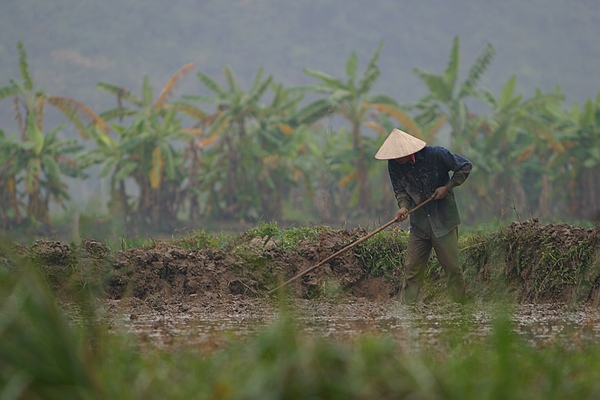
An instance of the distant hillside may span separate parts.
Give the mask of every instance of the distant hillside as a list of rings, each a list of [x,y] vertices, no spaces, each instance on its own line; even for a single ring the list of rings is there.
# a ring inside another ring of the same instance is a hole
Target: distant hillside
[[[114,99],[94,87],[100,81],[124,85],[138,92],[144,74],[149,75],[155,90],[159,90],[173,72],[186,63],[195,62],[198,69],[220,79],[223,65],[231,65],[243,85],[249,86],[257,70],[261,66],[278,81],[290,86],[313,81],[301,69],[308,67],[342,77],[345,62],[351,52],[356,50],[363,65],[369,59],[380,40],[386,40],[379,63],[382,73],[376,90],[393,96],[400,101],[415,101],[426,91],[411,70],[416,67],[435,72],[444,71],[453,36],[461,36],[463,71],[469,66],[483,46],[489,42],[496,48],[496,56],[482,83],[497,92],[513,73],[519,76],[519,90],[529,95],[536,87],[548,91],[561,84],[569,102],[582,102],[600,92],[600,8],[594,0],[543,0],[488,2],[461,0],[411,1],[365,0],[235,0],[102,0],[3,0],[0,6],[0,86],[6,85],[11,77],[18,78],[17,40],[23,40],[37,85],[54,94],[75,97],[99,111],[114,105]],[[189,76],[180,84],[179,93],[196,93],[201,88],[194,76]],[[0,129],[12,123],[9,101],[0,102]]]

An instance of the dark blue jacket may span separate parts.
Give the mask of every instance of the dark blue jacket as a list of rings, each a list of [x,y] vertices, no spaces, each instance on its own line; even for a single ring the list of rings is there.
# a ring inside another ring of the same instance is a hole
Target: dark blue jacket
[[[416,163],[409,162],[403,165],[394,160],[388,160],[388,170],[395,195],[399,207],[405,207],[410,210],[430,197],[438,187],[447,186],[450,190],[445,199],[432,201],[410,215],[411,232],[420,237],[428,239],[432,234],[436,237],[444,236],[460,224],[460,219],[453,190],[453,188],[462,184],[467,178],[472,169],[472,163],[464,157],[452,153],[448,150],[439,146],[427,146],[415,154]],[[449,171],[453,172],[451,177]]]

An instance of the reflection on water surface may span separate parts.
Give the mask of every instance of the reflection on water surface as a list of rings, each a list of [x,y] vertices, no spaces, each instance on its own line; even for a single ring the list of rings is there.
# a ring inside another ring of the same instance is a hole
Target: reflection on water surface
[[[495,316],[502,312],[499,306],[484,304],[462,306],[454,304],[404,306],[395,300],[384,302],[374,302],[362,299],[353,299],[341,301],[326,301],[293,299],[285,308],[293,311],[300,331],[306,335],[340,341],[349,341],[363,334],[382,335],[394,338],[403,345],[416,347],[440,345],[452,337],[463,342],[475,341],[490,335],[493,331]],[[146,301],[142,304],[124,306],[122,302],[114,301],[109,303],[110,315],[121,315],[117,323],[142,338],[146,343],[167,346],[179,343],[193,343],[212,351],[229,342],[243,340],[277,320],[280,308],[276,303],[263,300],[234,299],[229,301],[191,306],[173,305],[149,306]],[[553,304],[526,304],[515,307],[508,313],[515,332],[524,340],[538,346],[559,342],[565,345],[583,345],[591,342],[600,343],[600,311],[597,307],[581,306],[575,308]]]

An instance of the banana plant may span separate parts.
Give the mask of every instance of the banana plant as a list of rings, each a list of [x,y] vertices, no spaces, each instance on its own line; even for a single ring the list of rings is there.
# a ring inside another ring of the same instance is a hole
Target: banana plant
[[[76,160],[84,170],[94,165],[100,164],[100,171],[99,176],[102,178],[109,178],[110,192],[110,198],[108,202],[109,213],[111,217],[116,217],[123,219],[130,214],[131,210],[125,184],[125,180],[131,172],[131,169],[125,167],[126,161],[126,154],[119,146],[126,128],[119,126],[113,125],[113,130],[117,136],[117,141],[111,136],[95,130],[90,130],[90,136],[96,142],[96,147],[90,150],[83,152],[77,156]]]
[[[466,140],[462,137],[476,130],[483,121],[481,117],[477,117],[470,112],[464,100],[478,90],[478,83],[493,58],[495,51],[491,44],[487,44],[482,50],[470,68],[464,81],[459,84],[458,77],[460,66],[460,38],[455,36],[447,66],[443,74],[437,75],[418,68],[414,69],[415,74],[423,81],[429,90],[429,94],[412,107],[419,111],[421,119],[436,120],[443,115],[451,127],[452,146],[454,151],[461,153]]]
[[[315,210],[322,221],[336,221],[347,218],[354,211],[347,205],[351,202],[357,203],[357,191],[352,184],[356,182],[356,172],[354,164],[347,161],[356,158],[357,154],[353,147],[352,134],[343,126],[338,129],[316,130],[313,140],[307,142],[307,153],[314,162],[311,174],[313,181],[313,185],[311,189],[312,207],[308,208]]]
[[[559,159],[555,161],[556,168],[559,172],[554,178],[553,182],[554,186],[569,189],[561,193],[568,193],[569,210],[573,217],[589,219],[600,220],[600,190],[597,184],[597,178],[600,173],[600,92],[595,99],[588,99],[581,107],[576,103],[568,111],[554,107],[550,111],[556,122],[565,135],[565,146],[566,150]]]
[[[0,186],[5,190],[0,191],[0,227],[4,228],[8,228],[21,223],[22,215],[19,205],[17,190],[17,176],[20,172],[16,165],[19,160],[20,143],[13,138],[7,137],[4,131],[0,130]]]
[[[557,109],[553,110],[563,125],[570,127],[568,145],[568,155],[572,161],[576,161],[584,168],[590,169],[600,165],[600,92],[594,100],[588,99],[580,109],[578,104],[574,104],[571,109],[559,114]]]
[[[257,124],[251,126],[252,146],[254,157],[248,159],[249,170],[253,171],[257,191],[256,196],[260,201],[261,212],[266,218],[281,217],[283,200],[287,198],[293,188],[303,181],[309,197],[312,193],[311,188],[314,183],[311,174],[315,167],[316,160],[307,153],[307,143],[313,142],[315,133],[313,125],[330,112],[329,102],[325,99],[316,100],[304,105],[300,105],[307,88],[294,88],[286,89],[280,84],[272,84],[273,99],[270,104],[260,106],[257,115]]]
[[[14,135],[8,138],[2,133],[2,164],[0,181],[5,189],[2,198],[3,211],[0,215],[3,224],[18,225],[25,221],[40,222],[45,223],[49,222],[49,203],[54,202],[64,206],[64,201],[70,199],[62,176],[83,177],[83,171],[69,156],[81,149],[75,140],[62,141],[57,138],[58,132],[62,131],[66,124],[62,124],[45,134],[43,121],[45,106],[49,104],[60,110],[79,132],[81,137],[87,137],[90,126],[95,130],[107,132],[109,128],[103,119],[82,103],[70,98],[48,95],[41,89],[35,87],[33,78],[30,73],[26,54],[23,44],[19,41],[17,47],[19,55],[19,65],[21,81],[11,79],[9,86],[0,87],[0,100],[12,98],[15,118],[18,124],[18,140]]]
[[[48,95],[44,90],[35,87],[33,78],[30,73],[24,45],[19,41],[17,47],[19,55],[19,66],[21,78],[21,82],[11,79],[8,86],[0,87],[0,101],[7,98],[13,98],[13,108],[16,114],[15,118],[18,123],[23,141],[28,140],[26,126],[30,115],[34,115],[38,130],[43,132],[43,117],[46,104],[50,104],[62,112],[78,131],[82,138],[88,138],[88,128],[90,124],[94,127],[107,133],[109,128],[105,121],[97,114],[84,104],[72,98]]]
[[[310,140],[311,129],[308,127],[328,113],[328,103],[324,100],[317,100],[301,106],[300,103],[309,88],[285,88],[280,84],[271,83],[269,87],[273,90],[273,100],[268,104],[254,104],[244,123],[244,140],[239,142],[245,145],[240,149],[239,160],[244,179],[254,184],[245,186],[238,185],[235,189],[235,205],[237,212],[234,216],[245,218],[273,218],[282,214],[282,203],[289,191],[303,179],[310,187],[310,161],[307,156],[305,143]],[[228,202],[227,183],[230,175],[228,163],[223,159],[226,140],[236,143],[231,136],[237,132],[231,125],[224,106],[212,118],[212,125],[207,127],[211,141],[206,141],[210,146],[204,151],[201,161],[200,185],[195,191],[205,205],[204,213],[223,216],[225,214],[231,216]],[[195,99],[200,97],[188,96]]]
[[[366,150],[362,128],[368,120],[368,114],[375,104],[395,104],[396,102],[388,96],[371,94],[372,87],[380,76],[380,71],[377,64],[383,44],[381,41],[361,77],[358,76],[358,57],[356,52],[352,52],[346,63],[345,70],[347,81],[337,79],[323,72],[310,69],[304,69],[305,73],[319,80],[318,84],[313,85],[314,92],[327,94],[335,113],[339,114],[350,123],[350,131],[352,139],[352,146],[355,154],[353,158],[346,161],[354,166],[348,178],[356,182],[358,210],[368,210],[371,205],[371,191],[368,176],[368,167],[372,158]]]
[[[503,87],[500,95],[497,99],[488,89],[482,88],[472,94],[483,101],[492,109],[492,114],[485,123],[479,125],[479,129],[463,135],[463,147],[475,166],[470,187],[475,188],[478,197],[498,212],[504,207],[507,200],[522,210],[531,210],[536,209],[526,197],[538,198],[538,212],[545,215],[549,192],[548,184],[553,160],[565,153],[565,138],[562,132],[548,116],[548,108],[558,108],[565,97],[560,92],[544,94],[537,90],[533,97],[524,99],[522,95],[515,93],[517,77],[513,75]],[[540,182],[541,188],[537,194],[527,196],[524,179],[525,176]]]
[[[57,134],[64,129],[65,123],[56,127],[46,134],[39,131],[34,114],[29,114],[26,127],[27,140],[22,140],[17,133],[7,138],[4,134],[0,135],[0,157],[4,163],[0,173],[0,181],[4,186],[2,201],[3,212],[1,215],[4,226],[18,226],[26,220],[33,224],[41,223],[50,224],[49,208],[51,201],[65,208],[65,201],[70,199],[63,177],[80,178],[86,177],[79,166],[70,155],[80,152],[83,148],[75,139],[67,140],[59,140]]]
[[[247,92],[240,86],[232,69],[227,65],[223,70],[227,86],[225,87],[203,72],[198,72],[197,77],[206,88],[212,92],[213,96],[189,95],[183,96],[186,102],[196,102],[214,105],[216,109],[214,114],[208,118],[208,125],[204,135],[210,145],[203,157],[200,167],[204,172],[199,175],[200,185],[212,201],[203,199],[209,202],[209,213],[214,205],[223,217],[245,218],[253,207],[252,203],[256,200],[250,193],[253,187],[252,170],[255,166],[250,162],[252,158],[249,153],[253,147],[252,138],[249,133],[249,126],[256,124],[260,100],[272,82],[272,76],[263,79],[263,68],[259,69],[250,88]]]
[[[118,86],[100,82],[97,88],[117,96],[117,107],[100,114],[108,120],[118,119],[119,123],[114,122],[111,126],[117,135],[116,141],[110,136],[97,133],[92,136],[99,147],[88,152],[82,158],[89,165],[102,163],[100,175],[104,177],[110,176],[111,188],[111,204],[124,215],[133,217],[137,222],[148,224],[152,223],[171,227],[182,204],[181,191],[181,183],[185,176],[182,153],[175,145],[176,142],[186,142],[192,139],[192,132],[183,128],[178,108],[167,102],[178,80],[193,68],[193,64],[187,64],[178,70],[170,79],[162,90],[157,99],[153,99],[153,90],[146,75],[143,79],[141,96],[135,95],[131,90]],[[130,203],[125,184],[126,179],[132,179],[138,186],[137,202]],[[133,118],[129,125],[123,123],[125,117]]]

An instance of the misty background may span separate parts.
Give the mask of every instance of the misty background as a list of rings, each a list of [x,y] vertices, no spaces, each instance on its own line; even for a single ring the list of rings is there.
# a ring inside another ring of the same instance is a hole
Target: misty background
[[[207,0],[113,0],[97,1],[65,0],[3,0],[0,7],[0,86],[8,85],[11,78],[19,78],[17,42],[22,39],[36,86],[53,95],[73,97],[99,112],[116,106],[114,97],[95,88],[98,81],[120,85],[139,93],[143,76],[147,75],[153,88],[158,91],[180,67],[188,63],[195,63],[194,72],[180,81],[175,94],[204,94],[202,86],[194,74],[201,71],[224,83],[222,67],[231,66],[241,86],[249,89],[259,68],[285,86],[297,86],[316,82],[302,70],[308,68],[325,72],[335,77],[343,77],[346,59],[355,50],[358,54],[360,70],[366,64],[381,40],[385,42],[377,65],[382,73],[372,92],[386,94],[402,102],[418,101],[428,90],[413,72],[414,67],[439,74],[445,70],[454,36],[461,37],[461,76],[488,42],[497,50],[495,56],[480,83],[497,94],[512,75],[518,76],[517,91],[529,97],[536,89],[550,93],[558,84],[566,96],[566,104],[582,103],[598,94],[600,77],[600,6],[593,0],[508,0],[501,2],[461,0],[430,1],[352,0],[344,1],[322,0]],[[98,180],[69,182],[74,201],[83,204],[101,190]],[[0,102],[0,128],[9,134],[17,131],[10,99]],[[53,114],[48,113],[48,126],[53,126]],[[67,130],[66,134],[76,138],[78,133]]]

